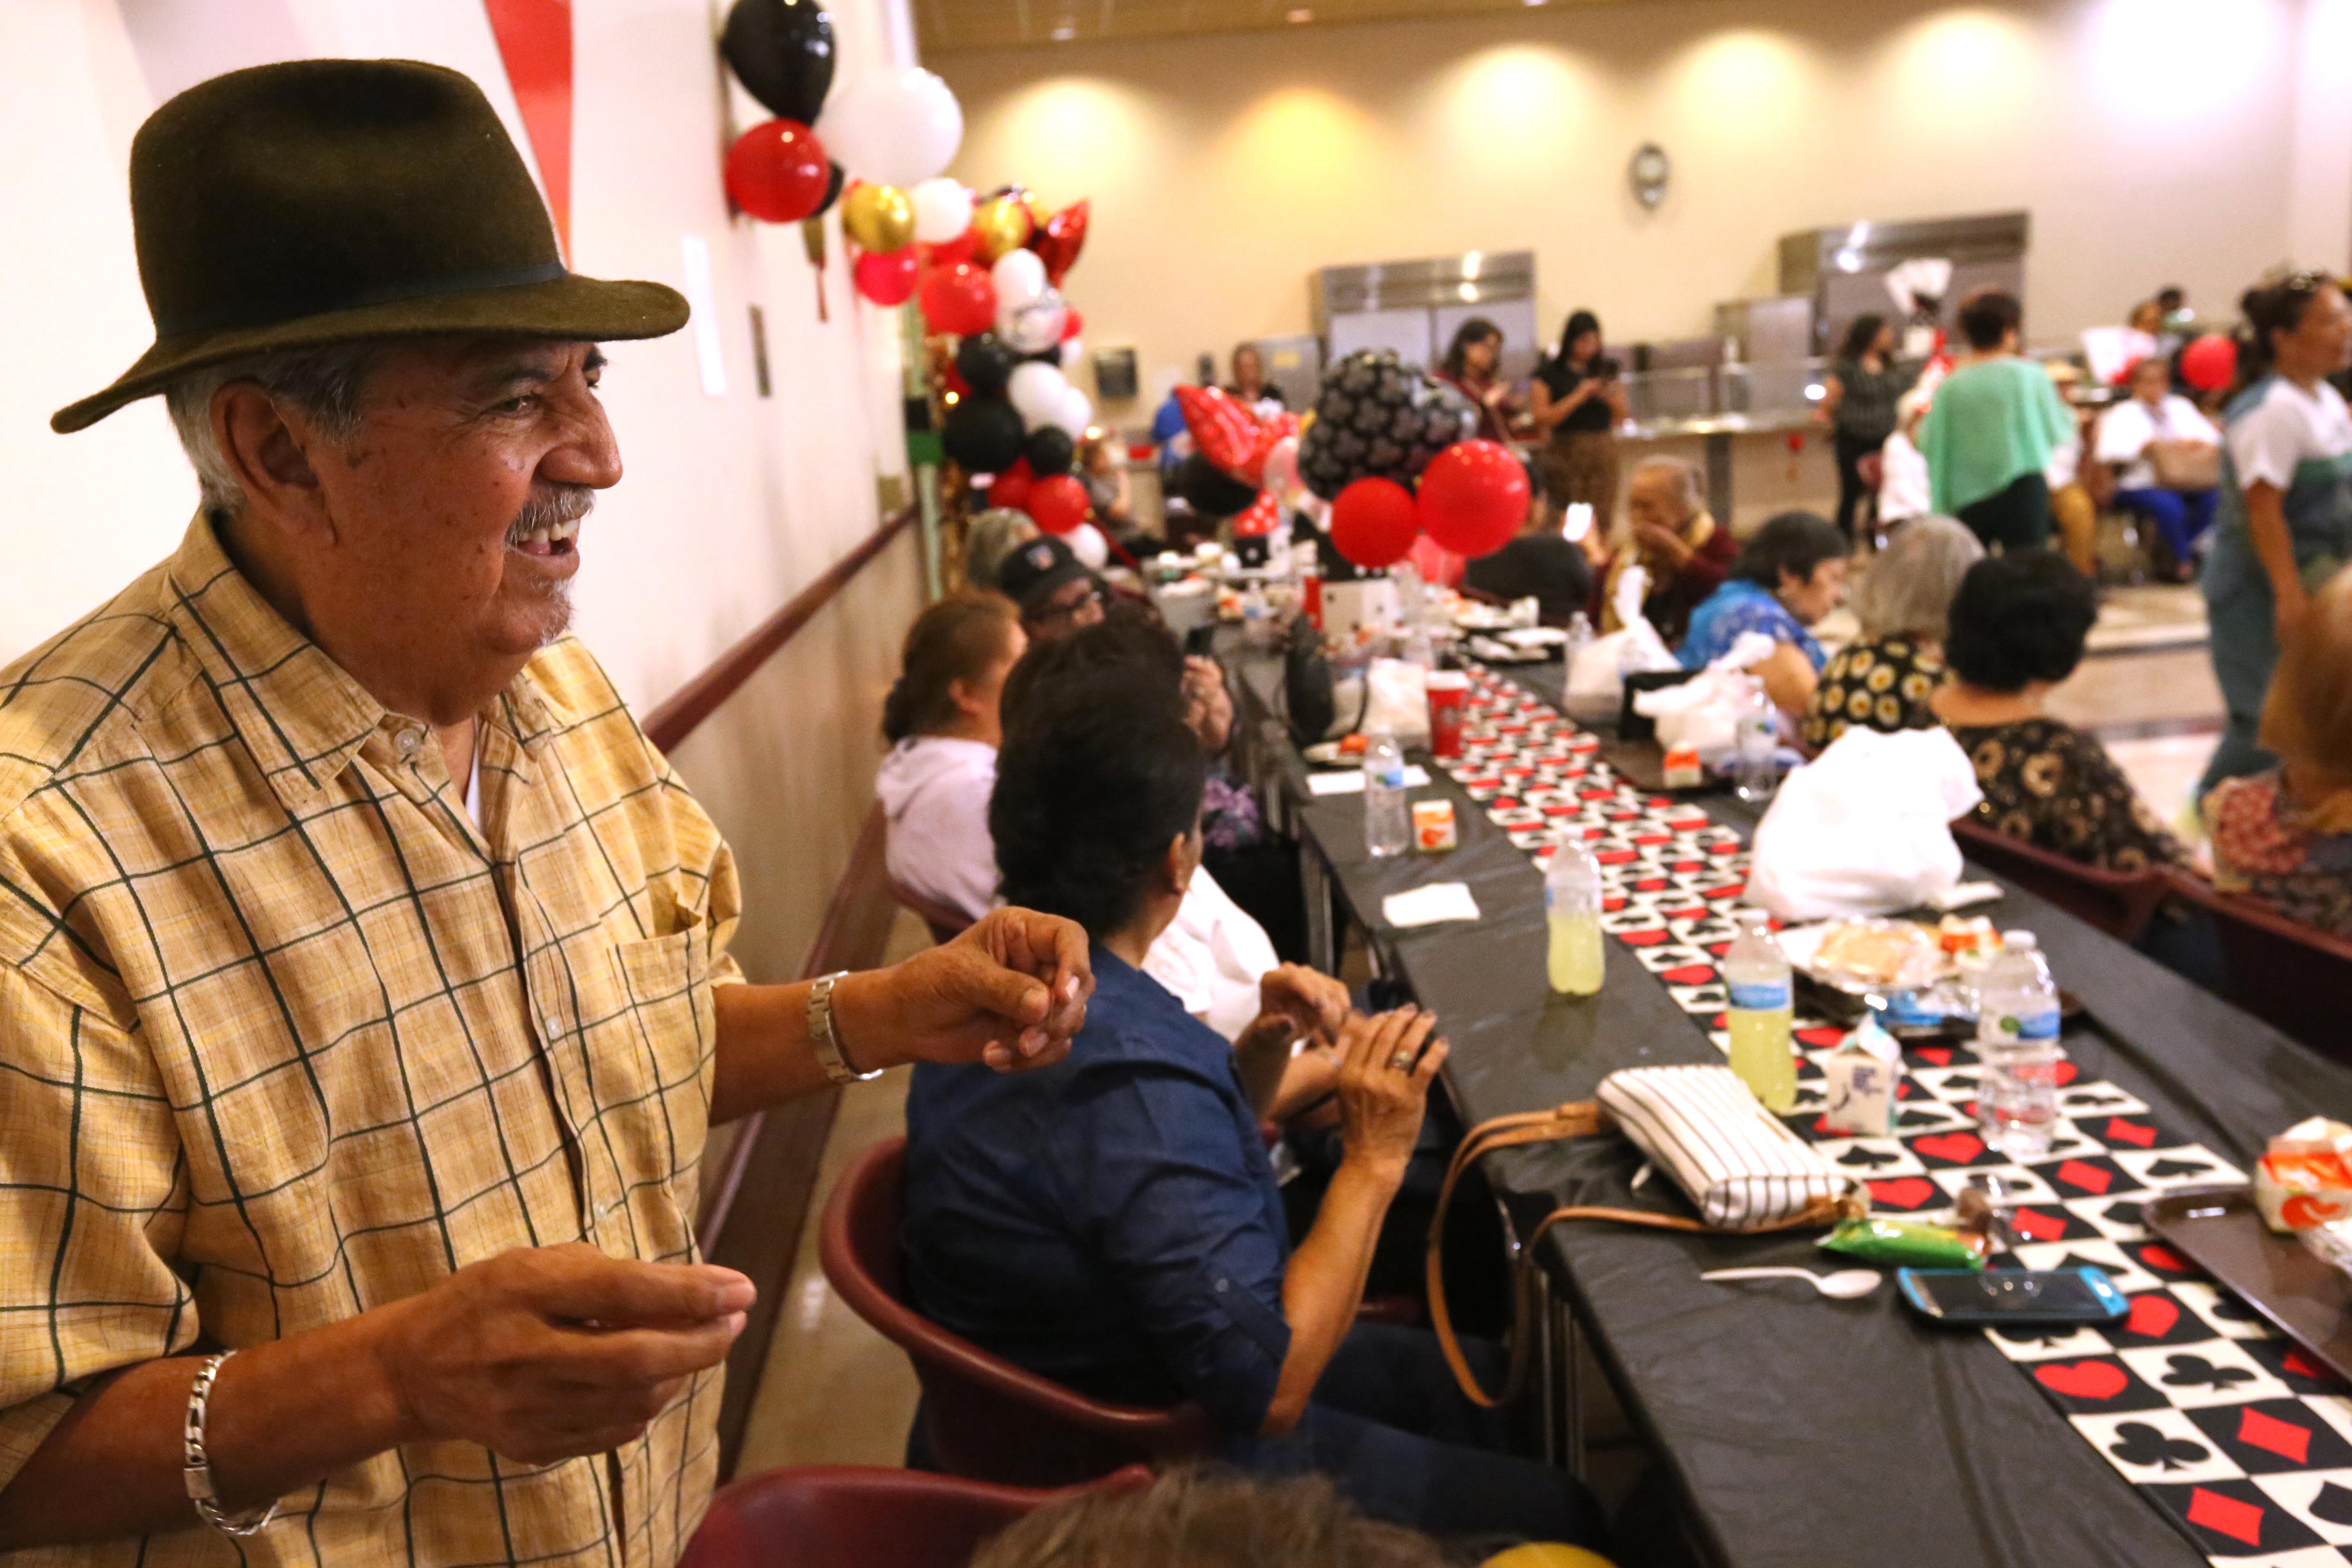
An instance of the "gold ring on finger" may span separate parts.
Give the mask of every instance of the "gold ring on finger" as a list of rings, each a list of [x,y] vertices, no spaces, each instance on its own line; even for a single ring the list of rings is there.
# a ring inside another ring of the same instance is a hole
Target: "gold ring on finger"
[[[1408,1052],[1400,1052],[1393,1055],[1389,1058],[1388,1065],[1391,1069],[1402,1071],[1410,1069],[1413,1063],[1413,1056]]]

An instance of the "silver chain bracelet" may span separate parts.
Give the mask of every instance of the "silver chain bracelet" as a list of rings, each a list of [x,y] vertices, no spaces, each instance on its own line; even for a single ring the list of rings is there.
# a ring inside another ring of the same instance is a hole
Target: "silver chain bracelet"
[[[275,1500],[260,1512],[232,1517],[217,1507],[217,1497],[206,1449],[206,1428],[209,1396],[219,1370],[235,1352],[224,1352],[206,1360],[196,1374],[191,1391],[184,1429],[184,1478],[186,1490],[201,1521],[215,1529],[230,1536],[243,1538],[256,1534],[275,1518],[279,1505]]]

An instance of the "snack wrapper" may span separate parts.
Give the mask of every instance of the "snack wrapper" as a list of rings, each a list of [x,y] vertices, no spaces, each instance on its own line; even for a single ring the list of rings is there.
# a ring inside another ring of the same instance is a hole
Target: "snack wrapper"
[[[2352,1218],[2352,1127],[2315,1117],[2272,1139],[2267,1152],[2256,1163],[2253,1192],[2257,1206],[2271,1229],[2281,1232],[2303,1231]]]
[[[1893,1220],[1869,1216],[1843,1220],[1817,1244],[1822,1247],[1879,1263],[1924,1268],[1961,1268],[1982,1270],[1990,1247],[1984,1235],[1922,1222]]]

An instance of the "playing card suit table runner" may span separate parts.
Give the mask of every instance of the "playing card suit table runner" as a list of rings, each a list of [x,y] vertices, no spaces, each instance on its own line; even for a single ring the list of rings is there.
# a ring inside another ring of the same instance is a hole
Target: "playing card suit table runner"
[[[1975,1055],[1961,1045],[1909,1047],[1897,1134],[1883,1139],[1827,1136],[1819,1125],[1821,1055],[1840,1043],[1841,1030],[1801,1017],[1798,1111],[1789,1121],[1833,1163],[1864,1177],[1880,1213],[1939,1211],[1975,1172],[1996,1172],[2029,1194],[2016,1216],[2021,1243],[1999,1266],[2045,1268],[2096,1264],[2131,1298],[2131,1315],[2108,1329],[1987,1331],[1987,1337],[2117,1470],[2216,1563],[2352,1563],[2352,1397],[2243,1306],[2153,1239],[2138,1222],[2139,1201],[2173,1187],[2244,1180],[2237,1166],[2171,1126],[2135,1095],[2063,1067],[2061,1134],[2048,1159],[2017,1166],[1982,1142],[1974,1121]],[[1726,1049],[1719,960],[1735,933],[1726,915],[1744,891],[1748,860],[1742,837],[1694,805],[1635,791],[1598,757],[1599,741],[1519,685],[1483,669],[1473,672],[1463,757],[1443,765],[1461,787],[1540,868],[1563,826],[1582,833],[1602,868],[1605,927]]]

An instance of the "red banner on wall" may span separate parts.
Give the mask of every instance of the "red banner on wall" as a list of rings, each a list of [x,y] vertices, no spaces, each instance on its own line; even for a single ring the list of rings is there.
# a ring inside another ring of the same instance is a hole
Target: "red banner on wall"
[[[560,240],[568,258],[573,89],[573,61],[571,0],[483,0],[541,174]]]

